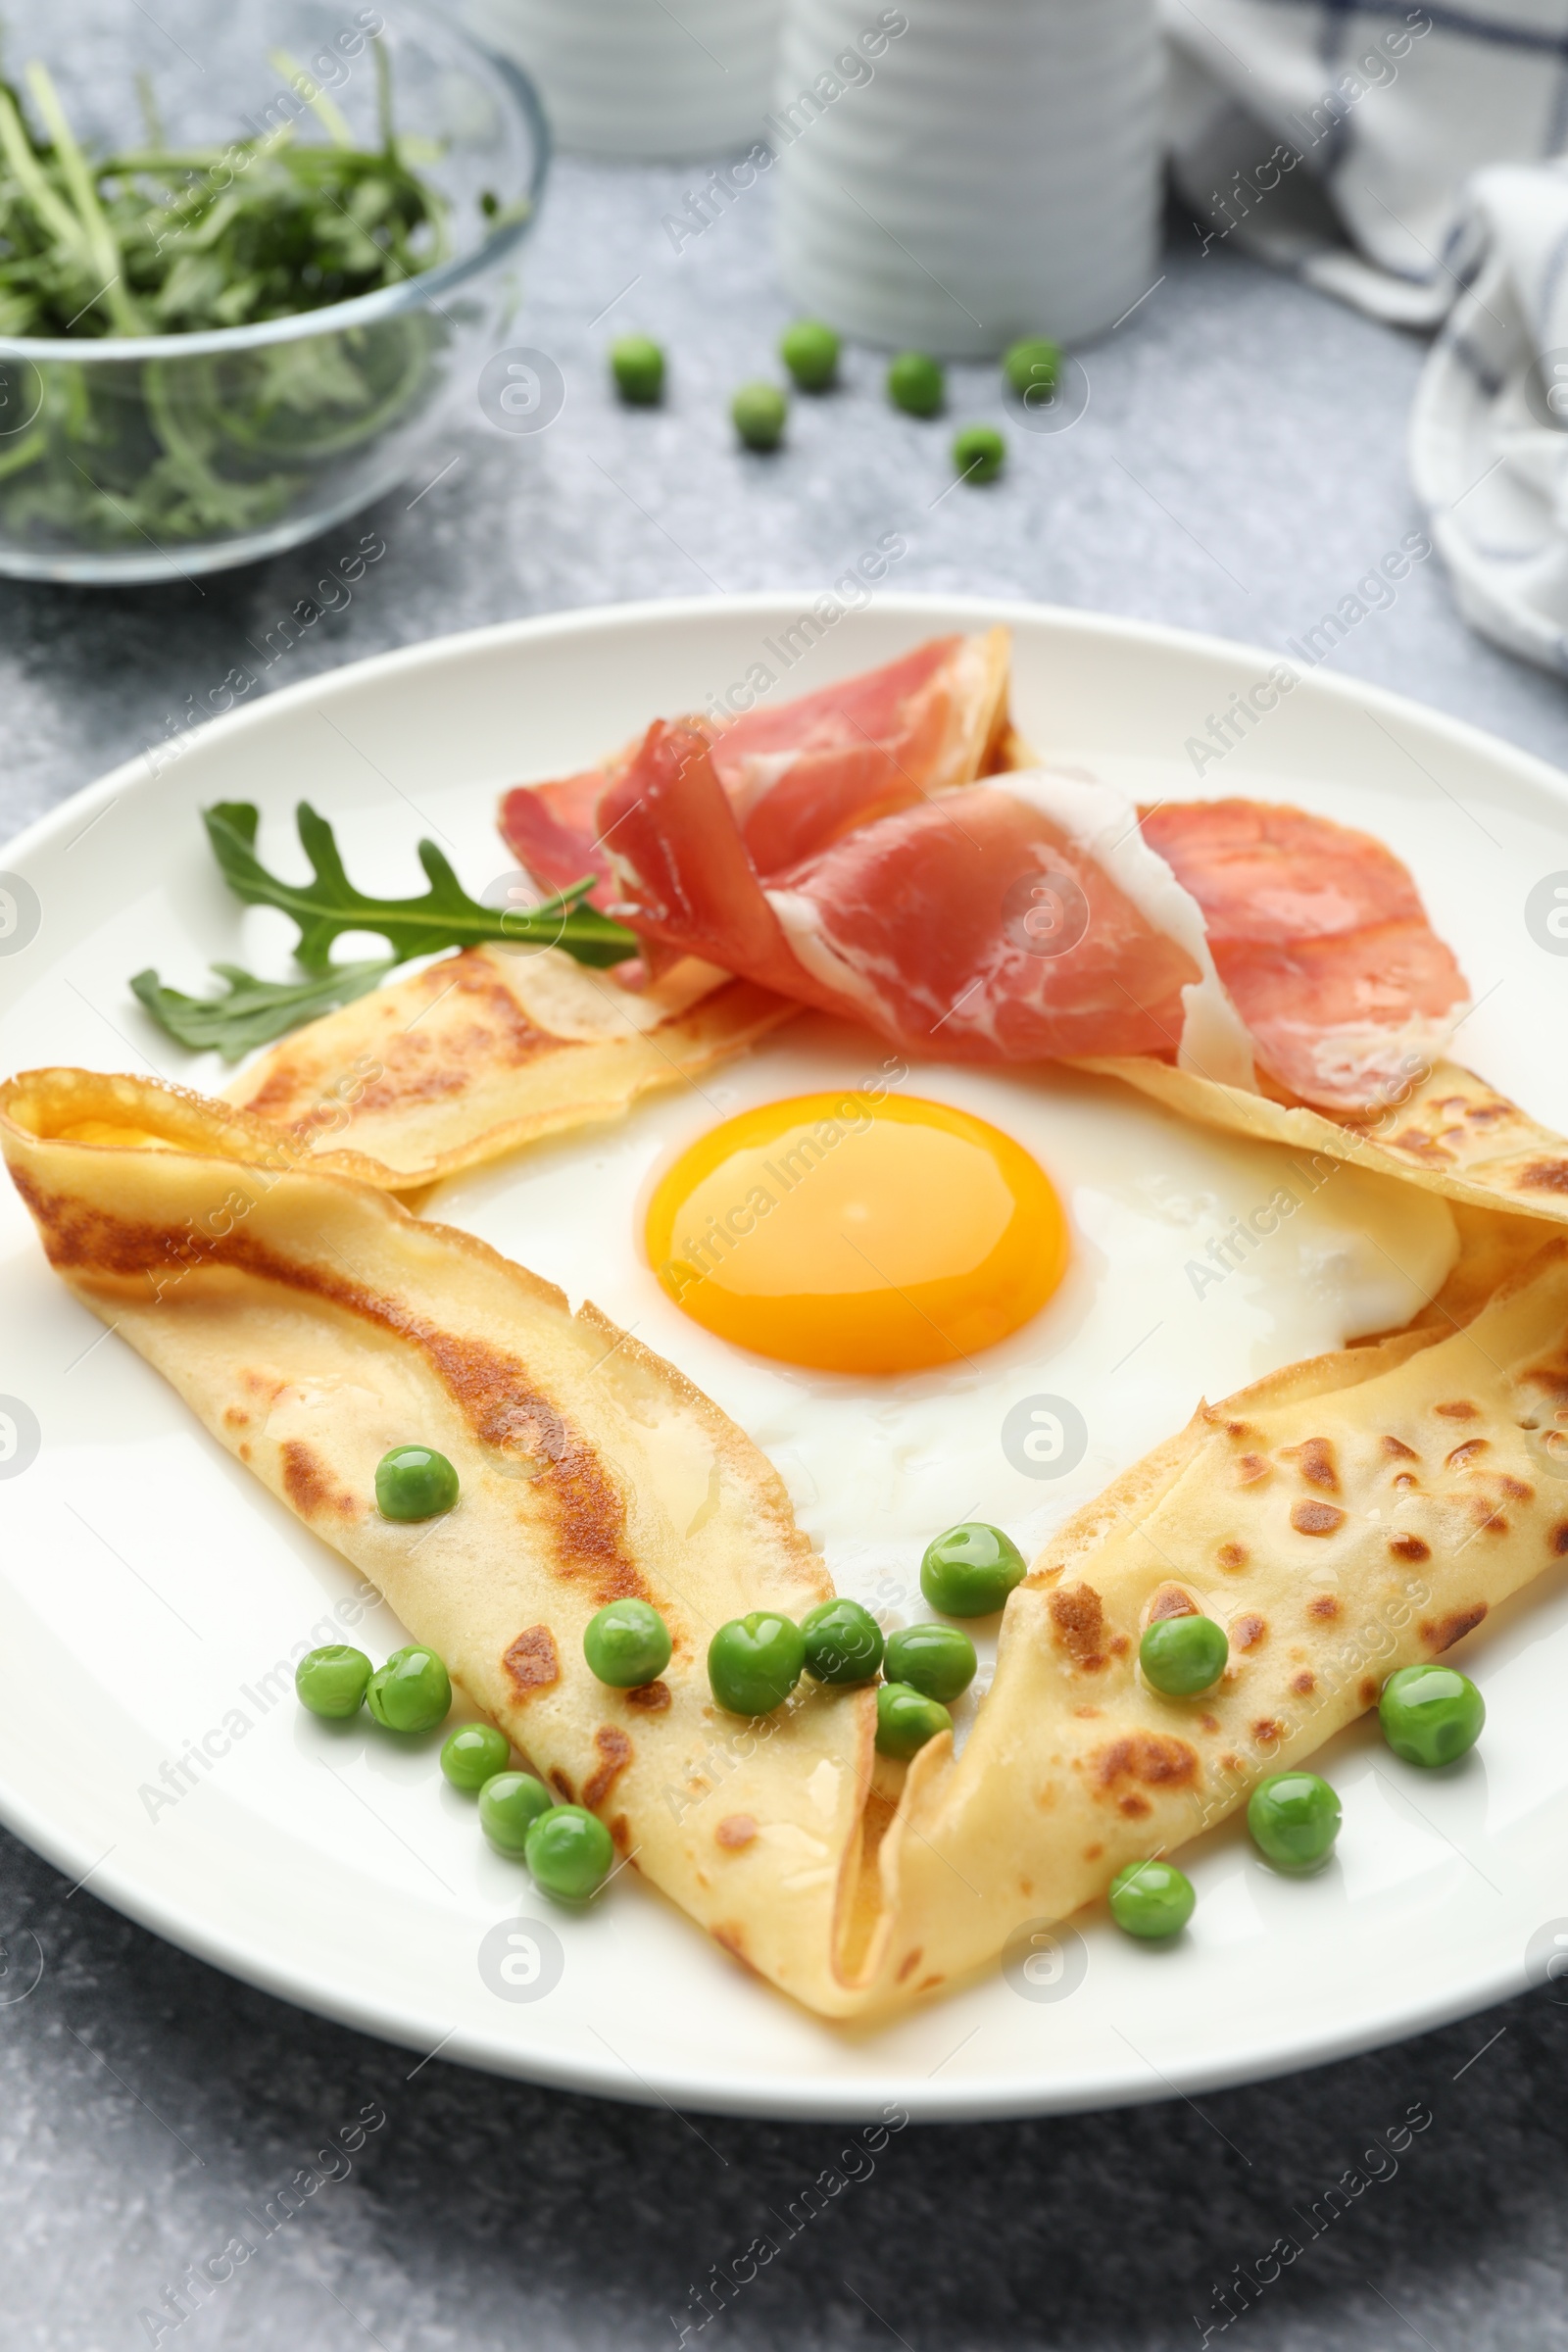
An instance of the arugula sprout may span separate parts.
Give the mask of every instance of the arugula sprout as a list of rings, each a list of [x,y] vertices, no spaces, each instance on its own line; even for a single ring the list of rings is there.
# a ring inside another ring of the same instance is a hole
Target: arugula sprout
[[[224,994],[203,1000],[164,986],[151,967],[131,977],[129,987],[163,1028],[192,1051],[216,1049],[227,1062],[371,990],[394,966],[395,959],[378,959],[330,967],[326,974],[295,982],[263,982],[236,965],[216,962],[211,968],[229,984]]]
[[[76,140],[48,71],[36,62],[25,70],[26,92],[0,77],[0,337],[92,340],[231,328],[314,312],[412,278],[443,262],[453,248],[445,200],[416,168],[440,150],[393,132],[386,57],[375,42],[381,144],[362,151],[324,91],[305,100],[324,139],[302,140],[293,122],[227,145],[168,145],[145,85],[146,144],[94,160]],[[416,410],[436,388],[435,360],[448,329],[439,316],[423,309],[353,328],[204,359],[172,356],[139,364],[48,365],[36,416],[0,450],[0,523],[19,539],[107,546],[237,535],[274,522],[310,484],[312,466],[336,464]],[[295,89],[311,90],[311,77],[280,56]],[[492,222],[504,216],[493,200],[480,208]]]
[[[296,809],[297,831],[312,871],[309,881],[293,884],[268,871],[255,852],[260,810],[252,804],[223,803],[202,811],[211,846],[226,881],[243,904],[276,906],[297,924],[296,959],[307,976],[298,982],[268,983],[227,962],[211,967],[228,984],[224,993],[201,1000],[165,986],[151,967],[133,976],[129,986],[154,1018],[178,1041],[194,1050],[216,1049],[228,1060],[368,992],[398,964],[412,957],[491,941],[537,949],[558,947],[581,963],[604,969],[638,953],[637,935],[583,903],[597,880],[592,874],[530,908],[491,908],[468,897],[444,855],[426,839],[416,849],[430,887],[423,897],[398,900],[368,897],[349,882],[331,825],[304,801]],[[334,965],[329,950],[345,932],[380,934],[390,950],[388,958]]]
[[[58,337],[172,333],[240,325],[311,312],[402,281],[445,259],[449,246],[445,200],[410,167],[408,148],[389,129],[376,150],[357,150],[340,114],[319,90],[308,102],[328,134],[324,142],[302,142],[292,122],[227,145],[169,147],[152,122],[148,145],[91,161],[75,139],[47,68],[35,62],[26,69],[27,100],[13,82],[0,85],[0,333]],[[285,56],[272,61],[298,83],[311,80]]]

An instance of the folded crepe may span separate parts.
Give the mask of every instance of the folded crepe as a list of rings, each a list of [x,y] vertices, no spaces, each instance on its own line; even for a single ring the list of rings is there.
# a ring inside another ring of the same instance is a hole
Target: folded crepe
[[[767,1462],[711,1401],[614,1326],[464,1234],[414,1219],[381,1189],[258,1149],[266,1123],[154,1082],[56,1069],[0,1087],[0,1144],[56,1269],[76,1295],[164,1373],[218,1440],[379,1589],[561,1794],[594,1806],[633,1864],[740,1958],[810,2008],[838,2020],[885,2013],[985,1967],[1023,1925],[1061,1919],[1099,1895],[1123,1863],[1179,1846],[1371,1705],[1393,1667],[1445,1653],[1529,1579],[1568,1555],[1568,1240],[1551,1238],[1521,1266],[1518,1222],[1462,1209],[1464,1255],[1430,1326],[1287,1369],[1210,1407],[1068,1523],[1006,1604],[995,1677],[961,1755],[943,1734],[904,1771],[872,1756],[873,1699],[805,1682],[785,1708],[750,1727],[712,1706],[704,1652],[716,1624],[756,1607],[799,1615],[831,1591]],[[675,1638],[670,1668],[648,1694],[608,1691],[581,1661],[582,1627],[604,1599],[646,1592]],[[1231,1658],[1218,1690],[1191,1701],[1163,1698],[1138,1673],[1138,1640],[1151,1619],[1199,1609],[1227,1627]],[[373,1465],[391,1445],[430,1442],[458,1465],[463,1498],[447,1518],[414,1529],[381,1521],[371,1500]]]
[[[398,1193],[415,1190],[553,1133],[619,1115],[642,1093],[686,1081],[741,1051],[799,1009],[770,992],[689,959],[636,992],[554,950],[525,954],[498,945],[464,951],[300,1028],[231,1082],[224,1095],[320,1162]]]
[[[262,1123],[149,1081],[44,1070],[0,1087],[0,1140],[53,1265],[75,1295],[167,1377],[208,1431],[283,1503],[379,1588],[413,1636],[428,1644],[560,1795],[599,1811],[623,1857],[739,1957],[808,2005],[832,1999],[836,1919],[852,1878],[875,1725],[868,1693],[820,1691],[755,1730],[712,1705],[706,1673],[707,1643],[719,1623],[756,1608],[799,1615],[832,1591],[768,1462],[713,1403],[588,1305],[573,1315],[562,1294],[464,1233],[416,1220],[380,1189],[314,1169],[271,1169],[244,1156]],[[583,1661],[582,1631],[601,1604],[627,1593],[648,1597],[668,1623],[674,1653],[660,1683],[626,1693],[600,1685]],[[459,1505],[435,1523],[402,1526],[380,1518],[372,1498],[374,1465],[393,1445],[417,1441],[446,1453],[462,1480]]]
[[[1197,1413],[1185,1431],[1137,1464],[1061,1530],[1006,1604],[994,1682],[961,1756],[945,1735],[918,1752],[880,1850],[878,1899],[858,1905],[865,1944],[846,1974],[868,2008],[894,2001],[902,1986],[934,1987],[988,1962],[1025,1923],[1058,1922],[1099,1894],[1124,1864],[1172,1849],[1236,1810],[1262,1777],[1298,1763],[1375,1701],[1390,1671],[1446,1653],[1508,1595],[1568,1555],[1568,1242],[1552,1238],[1468,1325],[1444,1337],[1432,1328],[1293,1366]],[[1145,1683],[1136,1664],[1140,1638],[1152,1620],[1198,1610],[1227,1628],[1231,1657],[1218,1689],[1195,1699],[1167,1699]]]
[[[1075,1065],[1120,1079],[1185,1117],[1309,1154],[1322,1154],[1422,1186],[1456,1202],[1568,1224],[1568,1140],[1539,1123],[1482,1078],[1449,1060],[1418,1065],[1382,1109],[1359,1116],[1342,1116],[1229,1086],[1147,1056],[1085,1057]]]

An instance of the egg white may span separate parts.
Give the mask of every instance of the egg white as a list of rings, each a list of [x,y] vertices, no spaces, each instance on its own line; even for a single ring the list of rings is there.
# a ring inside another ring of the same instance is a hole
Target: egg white
[[[951,1103],[989,1121],[1028,1149],[1054,1182],[1070,1221],[1072,1257],[1062,1286],[1030,1323],[970,1360],[905,1375],[857,1377],[764,1359],[708,1332],[683,1314],[657,1283],[642,1244],[647,1201],[658,1179],[696,1137],[743,1109],[799,1095],[864,1086],[882,1072],[887,1050],[862,1029],[808,1014],[698,1083],[648,1099],[623,1118],[436,1187],[422,1213],[467,1229],[564,1290],[574,1304],[586,1298],[695,1381],[768,1453],[839,1590],[864,1601],[890,1626],[929,1615],[918,1586],[919,1557],[932,1537],[957,1520],[981,1518],[1004,1527],[1030,1558],[1069,1511],[1186,1420],[1201,1396],[1220,1397],[1273,1368],[1406,1323],[1441,1285],[1458,1251],[1454,1219],[1441,1197],[1341,1165],[1183,1122],[1120,1085],[1049,1066],[1007,1070],[914,1062],[893,1091]],[[1037,1461],[1002,1437],[1008,1414],[1031,1398],[1066,1399],[1088,1432],[1080,1458]]]

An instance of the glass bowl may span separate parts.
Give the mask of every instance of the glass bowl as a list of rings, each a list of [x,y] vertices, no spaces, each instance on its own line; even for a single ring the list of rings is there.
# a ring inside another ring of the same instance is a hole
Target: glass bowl
[[[155,17],[121,0],[77,0],[70,9],[35,13],[12,48],[11,74],[37,57],[52,75],[71,126],[89,156],[146,146],[138,82],[149,88],[171,147],[225,148],[290,122],[305,140],[327,136],[299,83],[302,74],[343,118],[356,146],[379,146],[376,35],[390,65],[391,111],[398,138],[417,142],[416,169],[446,199],[449,251],[437,266],[368,294],[275,320],[185,334],[0,338],[0,574],[112,584],[188,576],[264,557],[318,533],[412,475],[444,416],[475,400],[478,375],[516,306],[515,260],[536,214],[550,150],[543,113],[528,77],[414,0],[161,0]]]

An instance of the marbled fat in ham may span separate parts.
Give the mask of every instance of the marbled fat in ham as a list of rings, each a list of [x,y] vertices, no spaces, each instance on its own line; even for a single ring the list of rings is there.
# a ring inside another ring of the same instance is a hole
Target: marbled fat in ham
[[[687,720],[710,743],[715,773],[734,808],[749,857],[760,874],[775,873],[871,818],[916,803],[930,793],[965,784],[999,763],[1006,719],[1008,646],[1005,630],[933,639],[890,664],[784,703],[764,705],[741,715]],[[597,879],[592,903],[604,906],[615,893],[598,803],[637,757],[641,743],[633,743],[597,769],[512,791],[502,803],[502,834],[537,882],[561,890],[593,872]]]
[[[1144,913],[1117,881],[1004,776],[991,779],[876,819],[765,882],[757,872],[702,734],[660,722],[599,807],[622,889],[619,911],[643,936],[700,956],[825,1010],[859,1019],[905,1049],[962,1060],[1023,1061],[1084,1054],[1176,1053],[1184,1027],[1183,989],[1200,983],[1200,964]],[[1037,954],[1016,896],[1032,874],[1077,885],[1088,916],[1080,940],[1061,956]]]
[[[1142,831],[1202,909],[1215,965],[1253,1040],[1259,1063],[1288,1094],[1328,1108],[1350,1112],[1386,1098],[1403,1077],[1441,1057],[1470,996],[1452,951],[1433,932],[1409,872],[1376,838],[1292,808],[1231,800],[1165,805],[1141,814]]]
[[[1432,930],[1407,869],[1374,838],[1298,809],[1237,800],[1167,804],[1141,812],[1094,778],[1046,770],[1006,771],[1005,637],[937,639],[885,668],[732,720],[661,722],[602,769],[508,795],[502,829],[539,883],[560,888],[593,871],[596,899],[641,934],[651,966],[689,954],[824,1010],[860,1020],[907,1052],[977,1062],[1152,1054],[1229,1084],[1253,1085],[1253,1064],[1285,1096],[1345,1113],[1374,1107],[1444,1050],[1469,995],[1452,954]],[[1045,939],[1027,919],[1031,893],[1073,919]]]

